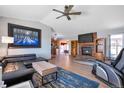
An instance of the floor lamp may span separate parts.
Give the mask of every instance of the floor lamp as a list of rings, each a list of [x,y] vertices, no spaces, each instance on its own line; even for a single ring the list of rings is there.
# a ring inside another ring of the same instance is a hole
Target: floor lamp
[[[7,56],[8,54],[8,44],[13,43],[14,43],[14,38],[13,37],[3,36],[1,38],[1,43],[7,44]],[[5,87],[7,86],[3,84],[5,83],[2,81],[2,66],[0,66],[0,87]]]
[[[8,54],[8,44],[13,43],[14,43],[14,38],[13,37],[3,36],[2,35],[1,42],[2,43],[7,44],[7,56]]]

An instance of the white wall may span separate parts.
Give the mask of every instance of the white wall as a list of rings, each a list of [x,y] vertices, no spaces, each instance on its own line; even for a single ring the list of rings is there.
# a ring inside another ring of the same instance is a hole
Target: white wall
[[[34,28],[40,29],[42,30],[41,41],[41,48],[26,48],[12,49],[8,49],[8,55],[12,55],[23,54],[35,53],[38,55],[36,56],[41,56],[47,58],[49,58],[50,60],[51,56],[51,36],[52,32],[51,31],[51,27],[45,25],[39,22],[34,22],[30,21],[22,20],[11,18],[4,17],[0,17],[0,36],[7,36],[8,34],[8,23],[11,23],[20,25]],[[7,49],[7,45],[5,44],[0,44],[0,56],[5,56],[7,52],[6,53]]]

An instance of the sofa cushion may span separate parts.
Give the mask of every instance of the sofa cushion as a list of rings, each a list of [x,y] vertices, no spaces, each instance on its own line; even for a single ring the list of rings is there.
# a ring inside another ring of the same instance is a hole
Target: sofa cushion
[[[20,62],[30,60],[35,60],[37,58],[34,56],[30,56],[32,57],[19,57],[15,58],[17,57],[13,58],[8,58],[3,61],[5,61],[9,63],[12,62]]]
[[[3,81],[9,80],[20,77],[30,74],[31,74],[35,72],[33,68],[31,68],[29,69],[17,70],[12,72],[6,73],[4,73],[2,77]]]
[[[21,58],[8,58],[3,60],[5,61],[3,62],[11,63],[16,62],[20,62],[21,60]]]
[[[35,56],[36,58],[36,54],[22,54],[20,55],[9,55],[4,57],[3,59],[11,58],[15,58],[16,56],[16,58],[21,57],[27,57],[31,56],[29,57]]]
[[[19,69],[19,68],[18,64],[12,63],[8,63],[6,67],[4,69],[4,73],[7,73],[15,71]]]
[[[15,62],[27,60],[31,60],[36,59],[36,54],[26,54],[22,55],[13,55],[7,56],[3,58],[3,62],[7,61],[8,62]]]

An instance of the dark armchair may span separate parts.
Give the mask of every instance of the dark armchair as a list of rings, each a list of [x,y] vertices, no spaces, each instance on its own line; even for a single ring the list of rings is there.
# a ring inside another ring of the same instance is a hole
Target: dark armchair
[[[105,81],[106,83],[115,87],[124,87],[124,47],[120,52],[115,61],[111,62],[111,65],[101,62],[96,62],[96,63],[93,67],[93,71],[92,69],[93,74],[94,74],[99,78]]]

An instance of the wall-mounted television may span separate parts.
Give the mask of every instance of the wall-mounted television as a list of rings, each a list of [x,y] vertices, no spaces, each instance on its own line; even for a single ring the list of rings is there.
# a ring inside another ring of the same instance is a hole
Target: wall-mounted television
[[[88,34],[84,34],[78,35],[78,42],[81,43],[87,43],[94,42],[94,39],[93,34],[95,33],[86,33]]]
[[[40,48],[41,46],[41,30],[39,29],[29,27],[17,25],[15,24],[8,23],[8,35],[12,37],[14,37],[14,43],[13,44],[9,44],[9,47],[24,48]]]

